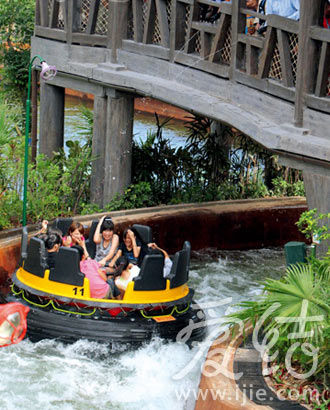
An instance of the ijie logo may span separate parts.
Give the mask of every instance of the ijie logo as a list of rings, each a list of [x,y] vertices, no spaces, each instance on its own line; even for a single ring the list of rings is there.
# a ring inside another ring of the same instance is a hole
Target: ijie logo
[[[315,336],[312,331],[306,332],[306,323],[311,322],[320,322],[324,320],[323,315],[307,316],[308,308],[308,300],[303,300],[299,316],[290,317],[272,316],[281,307],[281,303],[274,303],[268,308],[256,323],[253,330],[252,340],[254,348],[259,352],[261,357],[267,362],[274,361],[278,355],[278,350],[273,350],[281,334],[276,326],[266,332],[260,343],[259,331],[264,328],[268,318],[274,317],[275,322],[279,324],[289,323],[297,323],[296,328],[298,332],[288,333],[286,337],[290,340],[304,339],[303,344],[296,340],[288,349],[285,356],[285,363],[287,371],[294,377],[298,379],[305,379],[314,374],[317,368],[318,360],[318,353],[319,349],[314,347],[311,343],[307,343],[306,339],[311,338]],[[223,300],[197,305],[192,305],[192,308],[199,309],[197,316],[202,320],[196,323],[190,320],[189,325],[180,331],[177,336],[177,341],[185,342],[188,341],[194,329],[204,326],[208,327],[209,333],[205,341],[192,344],[199,348],[195,355],[184,368],[177,373],[173,378],[177,380],[186,376],[203,357],[212,344],[212,348],[209,351],[202,370],[203,375],[207,377],[213,377],[221,374],[230,379],[237,380],[241,378],[242,373],[234,373],[230,370],[229,363],[233,354],[234,348],[231,343],[233,336],[231,329],[227,327],[223,327],[224,319],[216,315],[214,308],[231,303],[232,298],[227,298]],[[296,349],[301,346],[302,353],[311,358],[312,365],[310,370],[306,373],[299,373],[295,372],[292,366],[292,358]],[[243,321],[239,319],[231,318],[231,321],[236,323],[237,328],[236,333],[243,333],[245,327]],[[206,319],[203,310],[207,311],[209,319]],[[222,330],[222,334],[214,342],[214,338],[219,334]],[[230,306],[225,313],[225,315],[229,313]],[[272,356],[268,356],[272,350]],[[211,328],[216,325],[215,329]]]

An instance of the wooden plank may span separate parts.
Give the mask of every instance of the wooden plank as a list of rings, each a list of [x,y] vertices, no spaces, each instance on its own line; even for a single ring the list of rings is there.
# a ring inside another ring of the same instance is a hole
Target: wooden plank
[[[178,3],[186,4],[188,5],[192,5],[194,4],[194,0],[177,0]]]
[[[50,26],[49,25],[49,15],[48,4],[48,0],[40,0],[40,14],[41,26],[46,27]]]
[[[264,46],[265,42],[265,38],[262,36],[253,36],[240,33],[239,35],[238,33],[238,41],[245,44],[262,49]]]
[[[322,44],[319,62],[317,78],[315,90],[315,96],[320,97],[326,96],[327,90],[328,79],[330,74],[330,43],[323,42]]]
[[[330,30],[326,28],[322,28],[318,26],[311,26],[309,32],[312,39],[330,43]]]
[[[68,44],[72,44],[72,40],[73,24],[74,3],[74,0],[68,0],[66,1],[67,9],[67,14],[66,12],[67,18],[67,23],[66,27],[67,41]]]
[[[209,55],[210,57],[211,41],[211,35],[203,31],[201,31],[201,45],[200,56],[204,59],[208,59]]]
[[[258,74],[258,78],[260,79],[268,77],[269,71],[270,71],[271,63],[276,43],[276,33],[274,28],[269,26],[268,27],[266,33],[265,40],[265,44],[263,49],[262,52],[260,60]]]
[[[245,32],[246,21],[246,17],[238,11],[245,5],[245,0],[238,0],[232,3],[232,9],[231,32],[231,52],[232,56],[231,61],[230,78],[232,79],[234,74],[234,70],[243,68],[244,61],[245,55],[244,48],[243,44],[238,42],[238,34]]]
[[[133,23],[134,31],[134,41],[140,43],[143,41],[143,0],[132,0]]]
[[[41,37],[60,41],[66,41],[66,35],[65,31],[58,29],[51,29],[48,27],[36,26],[35,29],[35,34],[37,37]]]
[[[210,52],[209,61],[212,62],[216,62],[220,61],[220,55],[219,51],[223,48],[228,30],[230,25],[230,17],[227,16],[229,15],[222,14],[221,15],[218,26],[217,27],[217,31],[213,39],[213,40]]]
[[[250,45],[246,45],[246,73],[249,75],[256,75],[258,72],[258,60],[259,52],[258,48],[255,47]]]
[[[321,10],[322,0],[314,0],[311,2],[308,0],[301,0],[299,27],[298,42],[298,57],[296,77],[296,94],[295,105],[294,122],[296,126],[303,126],[303,116],[306,94],[313,93],[315,89],[316,73],[317,68],[315,63],[317,54],[317,44],[309,38],[309,27],[318,24]]]
[[[189,67],[193,66],[195,70],[196,69],[210,73],[218,76],[224,78],[229,79],[229,66],[225,65],[212,63],[206,60],[201,59],[197,54],[194,55],[190,54],[186,54],[182,52],[175,52],[175,61],[183,65],[187,65]]]
[[[306,95],[305,100],[306,98],[306,105],[309,107],[318,111],[321,111],[330,114],[330,98],[321,98],[311,95]]]
[[[229,15],[232,15],[232,3],[222,2],[223,3],[218,4],[217,8],[218,6],[220,13],[221,13]]]
[[[49,27],[52,28],[57,28],[58,22],[59,10],[60,4],[57,0],[53,0],[51,7],[51,10],[49,22]]]
[[[193,21],[192,24],[192,28],[199,31],[203,31],[207,33],[216,34],[217,30],[217,25],[212,24],[212,23],[203,22]]]
[[[284,86],[289,87],[293,87],[293,75],[291,62],[290,49],[288,34],[277,28],[278,50],[279,48],[282,77],[282,81]]]
[[[155,0],[148,0],[146,17],[144,30],[143,41],[144,44],[152,43],[152,39],[155,26],[156,15],[156,11]]]
[[[169,29],[167,15],[166,4],[166,0],[155,0],[156,7],[158,18],[160,32],[161,38],[161,45],[165,47],[169,47]]]
[[[107,36],[105,35],[90,34],[82,33],[72,33],[72,43],[91,46],[102,46],[106,47],[107,45]]]
[[[88,21],[86,29],[86,33],[89,34],[94,34],[95,32],[96,25],[99,11],[100,4],[100,0],[91,0],[90,8],[89,12]]]
[[[37,26],[41,25],[40,7],[40,0],[36,0],[35,22],[35,26]]]
[[[241,71],[236,70],[234,78],[235,81],[247,86],[261,91],[291,102],[294,102],[295,98],[295,92],[294,88],[288,88],[284,87],[281,83],[270,79],[260,79],[255,76],[251,76]]]
[[[291,19],[285,18],[281,16],[277,15],[266,15],[267,25],[276,28],[280,29],[287,32],[298,34],[299,30],[299,22]],[[265,19],[265,17],[262,18]]]
[[[185,28],[186,10],[186,6],[182,3],[176,0],[172,0],[172,14],[171,18],[170,39],[170,46],[171,50],[180,50],[184,48],[185,42]]]
[[[195,47],[196,39],[197,32],[192,29],[192,25],[193,21],[197,21],[199,16],[199,7],[194,3],[190,8],[189,19],[188,17],[187,26],[187,30],[186,34],[184,52],[187,53],[191,53],[193,52]]]
[[[153,44],[149,44],[137,43],[131,40],[123,40],[122,45],[122,49],[129,52],[147,56],[154,57],[158,59],[167,60],[169,60],[169,49],[159,45]]]

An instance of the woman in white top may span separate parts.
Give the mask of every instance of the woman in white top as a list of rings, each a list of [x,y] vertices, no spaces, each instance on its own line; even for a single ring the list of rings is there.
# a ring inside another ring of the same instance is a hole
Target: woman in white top
[[[119,243],[119,236],[114,233],[114,225],[110,216],[103,216],[100,220],[95,231],[93,239],[96,245],[96,250],[95,259],[102,267],[108,264],[116,253]]]

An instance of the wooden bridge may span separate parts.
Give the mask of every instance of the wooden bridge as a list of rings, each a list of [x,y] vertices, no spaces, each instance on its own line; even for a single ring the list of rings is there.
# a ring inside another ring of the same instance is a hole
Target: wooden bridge
[[[130,181],[134,96],[149,96],[235,127],[279,155],[282,163],[303,170],[309,206],[330,213],[330,30],[321,27],[325,0],[301,0],[300,20],[296,21],[273,15],[264,16],[247,9],[245,0],[218,3],[211,0],[36,0],[36,17],[35,34],[32,41],[32,54],[38,54],[58,68],[58,74],[53,82],[41,85],[40,151],[50,156],[63,144],[64,110],[64,92],[66,87],[94,94],[94,123],[93,150],[98,159],[94,165],[92,180],[92,200],[101,205],[107,202],[115,193],[123,190]],[[263,36],[246,34],[246,15],[267,20],[267,30]],[[213,23],[203,21],[202,12],[208,6],[219,8],[220,18]]]

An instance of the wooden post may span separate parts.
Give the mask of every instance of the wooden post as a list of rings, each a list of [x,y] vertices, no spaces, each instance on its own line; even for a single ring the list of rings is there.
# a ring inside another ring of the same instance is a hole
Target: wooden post
[[[82,0],[66,0],[65,7],[65,12],[66,16],[65,23],[65,27],[67,35],[67,42],[68,44],[72,44],[72,33],[80,31],[81,13]]]
[[[103,191],[105,176],[106,137],[107,121],[107,97],[94,96],[94,114],[93,129],[92,150],[92,154],[95,159],[92,164],[91,185],[91,202],[100,206],[103,207]]]
[[[32,77],[31,100],[31,110],[32,114],[31,129],[31,161],[34,165],[36,161],[37,147],[37,121],[38,117],[37,112],[38,107],[37,102],[37,94],[38,82],[39,72],[36,70],[32,70]]]
[[[109,0],[109,9],[108,32],[108,48],[111,48],[111,53],[110,62],[117,65],[117,49],[122,47],[122,40],[127,38],[128,18],[128,12],[129,0]]]
[[[106,140],[105,153],[104,176],[103,205],[107,204],[113,197],[117,193],[123,193],[126,187],[130,184],[131,180],[132,141],[134,112],[134,98],[132,95],[120,93],[115,90],[109,90],[108,98],[107,117]]]
[[[185,28],[186,8],[185,4],[177,0],[172,0],[172,4],[170,24],[170,61],[174,62],[175,51],[183,49],[185,42]]]
[[[309,30],[312,25],[318,25],[320,20],[320,14],[322,11],[323,0],[300,0],[300,7],[299,35],[298,44],[298,57],[296,81],[295,109],[294,118],[294,124],[299,127],[303,127],[303,112],[305,104],[305,95],[313,90],[317,76],[315,75],[317,67],[316,60],[316,44],[310,39]]]
[[[41,26],[46,27],[48,27],[49,23],[49,14],[48,5],[48,1],[43,0],[40,0],[39,3],[40,10],[39,8],[40,16],[40,20]]]
[[[246,7],[246,0],[237,0],[232,2],[232,18],[231,31],[232,35],[231,40],[231,64],[229,74],[230,81],[235,79],[235,70],[242,67],[245,56],[244,49],[244,45],[238,42],[238,33],[245,33],[246,20],[246,16],[240,13],[240,8]]]
[[[49,85],[42,80],[40,90],[40,125],[39,130],[40,152],[51,158],[54,152],[58,152],[59,148],[63,148],[64,132],[64,112],[65,88]]]

